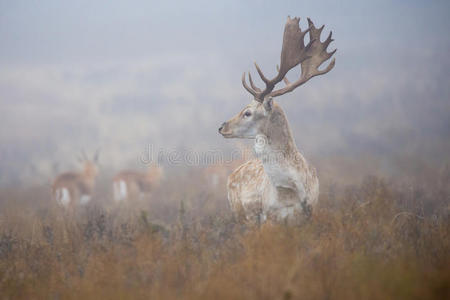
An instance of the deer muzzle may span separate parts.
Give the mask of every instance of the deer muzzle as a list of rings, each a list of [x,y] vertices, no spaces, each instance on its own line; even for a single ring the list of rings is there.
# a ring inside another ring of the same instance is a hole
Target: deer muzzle
[[[219,127],[218,131],[221,135],[225,137],[229,137],[232,133],[230,132],[228,127],[229,127],[227,122],[225,122]]]

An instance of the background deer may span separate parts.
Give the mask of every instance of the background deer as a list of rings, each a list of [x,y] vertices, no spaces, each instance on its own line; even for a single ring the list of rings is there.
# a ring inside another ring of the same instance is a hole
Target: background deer
[[[91,198],[95,183],[95,179],[98,172],[97,166],[99,153],[98,150],[91,161],[83,151],[80,160],[83,164],[83,168],[81,172],[68,172],[58,175],[55,179],[52,185],[52,194],[57,203],[64,207],[74,207],[79,204],[83,205],[88,203]]]
[[[240,143],[236,146],[238,146],[239,152],[233,152],[230,160],[219,161],[214,163],[208,164],[202,171],[203,176],[205,180],[209,187],[216,189],[220,186],[224,186],[231,171],[232,171],[248,159],[247,155],[250,151],[242,144]]]
[[[276,220],[292,220],[298,215],[304,214],[309,215],[313,206],[317,203],[319,192],[319,181],[315,170],[306,160],[297,148],[286,116],[281,107],[272,99],[292,91],[315,76],[324,74],[330,71],[335,65],[334,57],[326,69],[318,70],[319,66],[333,55],[336,50],[328,53],[327,48],[332,41],[331,32],[324,42],[320,42],[320,36],[324,26],[317,29],[308,17],[309,28],[302,32],[299,25],[300,19],[288,17],[284,32],[280,65],[277,69],[278,73],[273,79],[268,79],[255,62],[255,67],[266,87],[262,90],[253,83],[250,73],[248,75],[250,86],[246,83],[245,72],[242,77],[242,83],[244,87],[254,98],[242,111],[230,120],[222,124],[218,131],[226,138],[238,138],[255,139],[254,150],[256,158],[240,166],[229,176],[227,186],[229,203],[234,213],[242,213],[248,219],[258,218]],[[301,64],[301,74],[299,79],[291,83],[286,77],[288,71]],[[285,82],[285,87],[274,91],[274,87],[281,81]],[[305,46],[304,37],[309,32],[309,43]]]
[[[156,165],[151,165],[146,172],[137,171],[133,170],[124,170],[115,175],[113,179],[113,187],[114,199],[118,202],[125,200],[139,199],[142,196],[149,193],[157,187],[159,186],[162,177],[163,171],[161,167]]]

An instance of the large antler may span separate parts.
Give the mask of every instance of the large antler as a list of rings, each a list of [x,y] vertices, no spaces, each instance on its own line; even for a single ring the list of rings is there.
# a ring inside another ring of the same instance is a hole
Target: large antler
[[[277,66],[278,73],[274,78],[270,80],[266,78],[257,64],[255,64],[258,73],[265,84],[266,88],[262,90],[255,86],[252,80],[250,73],[248,73],[249,82],[251,87],[248,86],[245,79],[245,71],[242,77],[242,83],[245,89],[254,96],[255,100],[263,103],[265,96],[277,97],[293,90],[315,76],[324,74],[330,71],[335,65],[335,60],[334,58],[326,68],[322,70],[318,69],[320,65],[331,57],[337,51],[335,50],[329,53],[326,51],[329,44],[333,41],[331,31],[328,37],[324,42],[320,42],[320,35],[324,27],[316,28],[311,20],[308,18],[309,29],[301,31],[299,24],[300,18],[292,18],[288,17],[285,27],[283,38],[280,67]],[[290,83],[285,76],[290,70],[299,64],[301,64],[301,73],[300,77],[297,81]],[[283,80],[287,86],[278,90],[273,91],[275,85]],[[308,31],[310,34],[310,42],[305,46],[304,41],[304,37]]]

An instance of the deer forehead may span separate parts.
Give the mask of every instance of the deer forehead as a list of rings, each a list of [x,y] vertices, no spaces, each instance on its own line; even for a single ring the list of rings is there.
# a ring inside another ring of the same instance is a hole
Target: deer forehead
[[[238,115],[240,115],[244,113],[248,110],[252,111],[253,112],[257,111],[261,109],[262,109],[262,104],[256,101],[257,100],[252,100],[249,104],[242,109]]]
[[[254,99],[247,105],[247,108],[256,108],[254,109],[262,107],[262,104]]]

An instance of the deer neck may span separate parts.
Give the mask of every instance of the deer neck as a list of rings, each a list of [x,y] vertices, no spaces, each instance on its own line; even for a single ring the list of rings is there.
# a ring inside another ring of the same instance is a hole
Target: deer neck
[[[268,156],[276,154],[281,155],[285,159],[289,160],[290,155],[294,155],[298,152],[288,121],[284,112],[277,104],[274,104],[272,113],[261,129],[255,140],[254,149],[257,156],[261,159],[268,159]]]
[[[295,143],[288,121],[284,112],[278,105],[274,104],[273,110],[269,119],[262,129],[261,134],[256,137],[254,147],[255,154],[260,159],[263,164],[265,172],[269,177],[272,183],[276,186],[294,188],[293,178],[298,164],[305,164],[305,160],[298,150]]]

